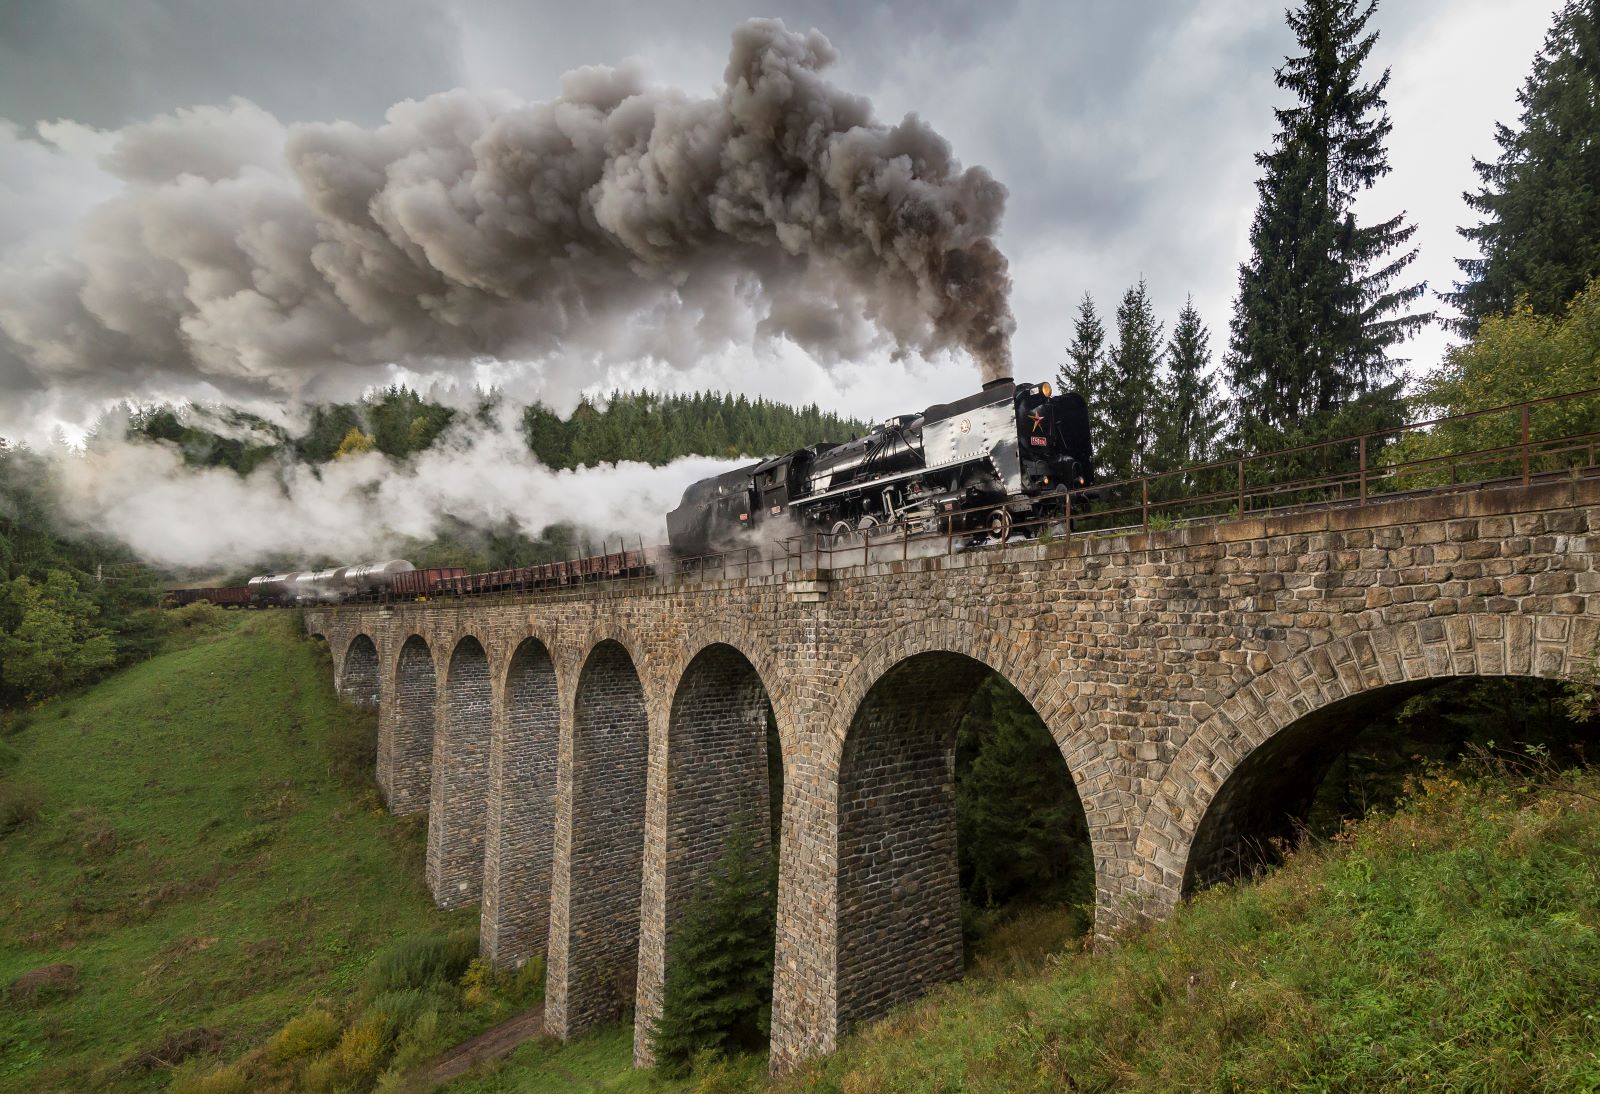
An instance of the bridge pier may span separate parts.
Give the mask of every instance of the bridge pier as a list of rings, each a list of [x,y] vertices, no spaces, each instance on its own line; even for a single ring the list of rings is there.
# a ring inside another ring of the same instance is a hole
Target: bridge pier
[[[307,609],[307,629],[328,639],[342,691],[359,702],[369,686],[357,639],[371,643],[378,667],[378,784],[394,813],[430,810],[430,879],[441,899],[482,899],[482,952],[502,967],[547,952],[547,1028],[567,1038],[636,1008],[635,1059],[649,1062],[648,1036],[670,968],[671,934],[737,815],[766,811],[765,712],[769,702],[782,740],[782,789],[771,1046],[775,1071],[832,1049],[850,1028],[960,972],[950,735],[975,682],[992,669],[1017,687],[1052,732],[1083,805],[1095,862],[1097,938],[1168,913],[1250,836],[1284,820],[1361,711],[1447,679],[1506,675],[1554,679],[1590,673],[1600,641],[1600,481],[1581,479],[1190,526],[1143,534],[1092,536],[832,571],[825,579],[647,580],[530,597]]]

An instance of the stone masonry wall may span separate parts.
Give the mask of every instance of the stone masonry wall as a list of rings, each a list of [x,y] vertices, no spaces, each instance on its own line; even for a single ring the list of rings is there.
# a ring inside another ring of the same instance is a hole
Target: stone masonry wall
[[[534,638],[518,645],[507,673],[502,710],[495,721],[491,743],[481,935],[482,954],[496,967],[520,966],[528,957],[544,953],[547,945],[555,807],[556,770],[561,726],[561,702],[554,664],[545,646]]]
[[[363,709],[376,710],[379,704],[380,686],[380,669],[377,648],[371,638],[364,634],[358,634],[350,642],[341,665],[337,690],[341,697],[353,705]]]
[[[843,1026],[870,1019],[940,983],[960,978],[963,958],[955,812],[955,751],[957,726],[986,670],[980,663],[950,654],[928,653],[901,663],[873,686],[851,728],[839,777],[838,865],[838,1023]]]
[[[425,640],[413,635],[401,648],[394,675],[393,697],[386,719],[381,705],[378,779],[391,812],[401,816],[429,810],[436,713],[436,674],[431,652]]]
[[[614,1020],[634,997],[637,969],[649,727],[641,681],[628,653],[619,643],[607,641],[597,646],[581,672],[575,697],[570,766],[569,819],[565,834],[568,877],[552,894],[552,923],[549,947],[550,977],[545,1013],[546,1030],[566,1038]]]
[[[769,703],[758,673],[745,657],[729,645],[713,645],[701,652],[689,665],[672,700],[667,741],[667,810],[664,870],[652,871],[665,887],[646,885],[642,906],[636,1017],[635,1059],[640,1067],[654,1063],[647,1033],[660,1014],[667,950],[681,915],[720,856],[735,823],[745,823],[756,855],[765,860],[771,850],[766,722]]]
[[[426,866],[427,882],[440,907],[458,907],[478,902],[481,892],[486,831],[492,696],[487,656],[480,642],[469,636],[459,640],[450,658],[434,742]]]
[[[432,686],[427,648],[448,649],[469,630],[483,642],[497,693],[517,645],[538,636],[553,657],[562,708],[551,882],[549,1012],[552,1030],[563,1035],[615,1011],[625,972],[651,898],[665,906],[670,869],[670,706],[695,655],[716,642],[738,649],[766,684],[782,739],[785,772],[772,1042],[776,1070],[823,1051],[876,1002],[858,986],[860,939],[876,937],[883,951],[941,941],[933,915],[874,921],[859,893],[938,890],[932,858],[902,847],[875,858],[857,838],[877,807],[868,786],[874,749],[898,733],[911,740],[932,726],[876,715],[867,696],[901,663],[925,653],[957,654],[1002,674],[1030,702],[1058,743],[1084,806],[1096,868],[1096,935],[1169,911],[1181,897],[1192,860],[1215,850],[1196,838],[1233,774],[1306,759],[1338,729],[1308,716],[1363,695],[1463,675],[1559,677],[1589,670],[1600,638],[1600,481],[1585,479],[1521,488],[1481,490],[1120,536],[1088,536],[829,572],[709,581],[645,580],[528,597],[307,610],[307,628],[341,650],[360,632],[375,639],[383,667],[379,775],[394,808],[417,808],[405,795],[429,755],[405,754],[400,726]],[[591,650],[612,643],[637,677],[623,711],[628,733],[599,727],[594,716],[604,690],[575,684]],[[935,764],[917,768],[904,756],[906,783],[929,787],[919,802],[937,801]],[[617,809],[596,809],[595,777],[618,779]],[[1243,815],[1216,814],[1213,829],[1244,831]],[[1287,755],[1245,762],[1279,735]],[[605,893],[608,915],[596,915],[592,893]],[[400,655],[413,635],[421,657]]]

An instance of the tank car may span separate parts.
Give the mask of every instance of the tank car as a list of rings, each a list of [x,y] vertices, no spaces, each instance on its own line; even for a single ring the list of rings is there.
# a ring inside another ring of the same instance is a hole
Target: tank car
[[[679,558],[703,555],[738,543],[742,537],[763,530],[822,532],[842,538],[881,528],[966,532],[1006,539],[1014,522],[1065,515],[1067,493],[1094,483],[1087,405],[1077,393],[1054,394],[1049,383],[1021,384],[1003,378],[964,398],[888,419],[851,442],[810,446],[693,483],[667,518],[670,548]]]

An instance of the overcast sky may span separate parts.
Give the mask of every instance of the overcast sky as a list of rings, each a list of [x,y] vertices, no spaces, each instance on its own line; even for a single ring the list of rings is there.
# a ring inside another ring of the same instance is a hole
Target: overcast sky
[[[841,54],[828,79],[870,99],[881,120],[915,112],[948,139],[961,162],[986,166],[1010,191],[999,242],[1012,263],[1016,375],[1035,380],[1054,374],[1085,290],[1109,313],[1126,287],[1143,274],[1167,328],[1191,292],[1221,351],[1255,197],[1253,155],[1271,141],[1277,93],[1271,70],[1293,46],[1279,4],[1257,0],[997,0],[991,3],[776,3],[757,10],[723,0],[557,3],[540,0],[50,0],[0,0],[0,120],[0,233],[0,253],[33,255],[88,231],[82,217],[115,186],[92,166],[106,146],[95,135],[189,106],[247,99],[284,123],[341,120],[376,126],[392,103],[455,88],[502,89],[530,102],[553,98],[567,70],[642,57],[653,79],[704,97],[718,93],[733,26],[754,15],[776,15],[792,28],[821,30]],[[1454,229],[1470,216],[1459,195],[1475,183],[1470,159],[1493,156],[1492,124],[1516,118],[1515,96],[1557,6],[1556,0],[1385,0],[1374,21],[1381,34],[1370,75],[1391,66],[1392,174],[1361,206],[1370,219],[1404,209],[1419,227],[1417,278],[1447,289],[1464,248]],[[695,371],[613,365],[584,377],[589,385],[730,386],[878,417],[958,395],[976,385],[971,363],[949,357],[818,365],[793,352],[722,356]],[[0,430],[19,431],[76,412],[76,398],[35,394],[0,411]],[[1448,338],[1435,329],[1408,348],[1418,369],[1437,361]],[[546,388],[522,375],[527,391],[562,403],[576,395],[571,383]],[[156,382],[141,394],[182,394]],[[38,129],[60,119],[77,126]]]

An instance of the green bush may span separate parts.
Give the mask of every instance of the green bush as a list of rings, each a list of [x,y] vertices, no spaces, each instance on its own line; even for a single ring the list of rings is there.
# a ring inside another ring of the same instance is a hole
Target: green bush
[[[479,935],[475,927],[441,935],[427,936],[401,940],[379,951],[365,970],[363,985],[368,999],[388,993],[414,989],[423,990],[457,981],[477,955]]]
[[[281,1063],[310,1056],[325,1050],[338,1039],[342,1026],[338,1017],[326,1008],[316,1007],[290,1020],[268,1043],[266,1051],[268,1058],[274,1062]]]

